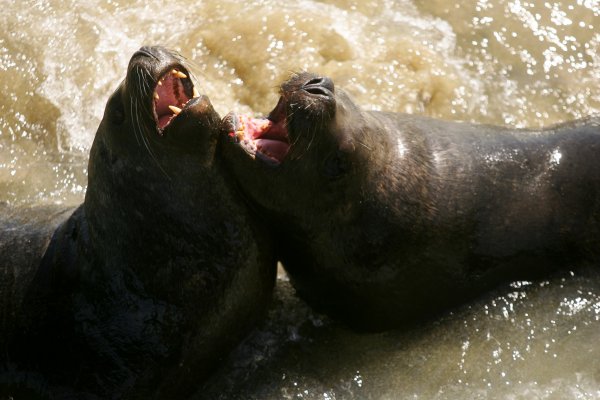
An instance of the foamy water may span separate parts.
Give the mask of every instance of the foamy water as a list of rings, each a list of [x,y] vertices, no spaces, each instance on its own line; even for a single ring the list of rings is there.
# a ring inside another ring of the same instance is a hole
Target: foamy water
[[[25,1],[18,3],[0,0],[0,187],[0,201],[81,203],[86,187],[87,153],[108,97],[124,76],[129,56],[143,44],[160,44],[177,50],[190,60],[199,89],[208,95],[221,115],[231,109],[265,115],[277,102],[277,86],[293,71],[310,70],[331,76],[337,86],[345,88],[363,107],[431,115],[436,117],[517,126],[544,126],[600,111],[600,3],[596,0],[540,1],[500,0],[463,0],[457,3],[440,0],[359,1],[341,0],[256,1],[243,3],[235,1]],[[281,288],[269,323],[243,347],[216,377],[213,393],[245,394],[241,398],[277,399],[282,398],[464,399],[487,398],[526,399],[600,398],[600,322],[600,277],[596,272],[574,273],[543,282],[523,283],[473,303],[470,307],[411,331],[359,336],[311,312]]]

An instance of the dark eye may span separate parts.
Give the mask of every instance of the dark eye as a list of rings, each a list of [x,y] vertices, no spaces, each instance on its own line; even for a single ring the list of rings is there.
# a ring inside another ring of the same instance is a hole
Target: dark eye
[[[350,165],[346,154],[340,151],[338,151],[326,158],[324,164],[323,173],[327,178],[334,179],[340,178],[340,177],[348,172],[350,168]]]
[[[114,104],[114,108],[111,111],[111,116],[110,114],[111,122],[114,124],[119,125],[123,123],[125,119],[125,113],[122,104]]]
[[[108,121],[113,124],[118,125],[122,124],[125,120],[125,110],[122,97],[123,89],[123,82],[119,87],[110,97],[106,105],[104,115],[104,119]]]

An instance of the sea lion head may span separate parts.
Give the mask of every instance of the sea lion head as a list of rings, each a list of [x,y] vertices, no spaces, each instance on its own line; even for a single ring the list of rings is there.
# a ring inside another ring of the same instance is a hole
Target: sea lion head
[[[162,163],[174,158],[163,154],[174,152],[180,154],[193,153],[195,159],[209,162],[213,155],[217,138],[215,134],[219,119],[208,98],[199,94],[192,83],[191,76],[182,57],[175,53],[161,47],[143,47],[130,58],[126,77],[109,99],[91,151],[91,158],[101,157],[114,166],[152,163],[167,175],[171,176]],[[90,165],[90,185],[94,184],[96,165]]]
[[[331,78],[307,72],[294,75],[281,85],[279,102],[266,118],[258,119],[232,113],[225,117],[223,128],[229,140],[223,140],[223,152],[227,164],[233,171],[244,191],[254,200],[267,209],[285,214],[297,214],[295,209],[307,204],[325,210],[332,204],[339,204],[346,190],[353,190],[353,175],[361,173],[361,168],[356,167],[369,155],[360,144],[365,144],[365,122],[361,111],[343,90],[336,89]]]

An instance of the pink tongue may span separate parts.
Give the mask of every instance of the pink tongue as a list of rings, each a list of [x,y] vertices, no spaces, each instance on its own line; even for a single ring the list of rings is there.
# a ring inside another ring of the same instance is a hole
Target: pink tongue
[[[261,152],[276,159],[281,162],[283,160],[289,149],[289,144],[277,140],[263,139],[256,140],[257,149]]]

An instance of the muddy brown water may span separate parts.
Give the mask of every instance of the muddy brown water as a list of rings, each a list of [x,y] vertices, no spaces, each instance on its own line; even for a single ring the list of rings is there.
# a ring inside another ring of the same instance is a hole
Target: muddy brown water
[[[292,71],[309,70],[327,74],[366,108],[430,115],[441,118],[526,127],[544,126],[600,112],[600,2],[596,0],[539,1],[501,0],[429,0],[231,1],[141,1],[131,0],[38,1],[0,2],[0,202],[78,204],[85,194],[87,154],[107,98],[123,78],[129,56],[143,44],[160,44],[177,50],[190,60],[199,91],[207,94],[222,115],[231,109],[265,115],[276,103],[278,86]],[[595,268],[580,270],[576,264],[572,270],[540,282],[516,282],[452,312],[409,330],[379,334],[357,334],[309,310],[281,277],[269,319],[225,363],[207,387],[200,390],[199,398],[317,399],[600,399],[600,275]]]

